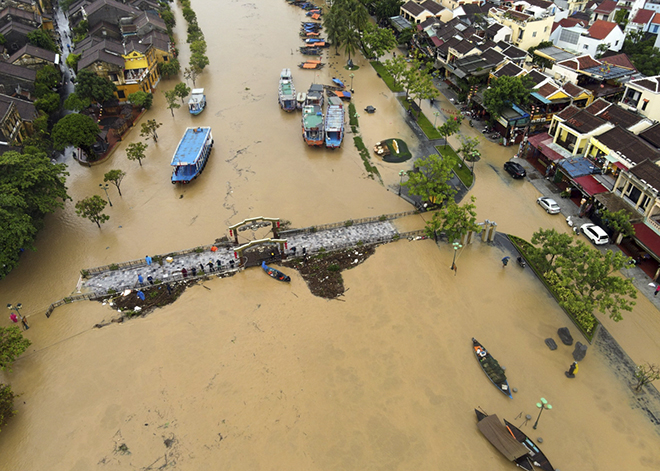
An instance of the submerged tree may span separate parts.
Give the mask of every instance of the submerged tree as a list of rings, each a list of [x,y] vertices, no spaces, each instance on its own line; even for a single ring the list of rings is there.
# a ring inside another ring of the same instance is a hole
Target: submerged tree
[[[165,91],[164,93],[166,100],[167,104],[167,108],[171,110],[172,117],[174,117],[174,109],[182,108],[181,107],[181,106],[177,101],[178,97],[176,92],[175,90],[171,90],[169,91]]]
[[[63,150],[68,146],[78,147],[82,149],[85,154],[90,157],[94,155],[92,146],[97,140],[100,129],[96,121],[88,116],[76,113],[72,113],[65,116],[54,125],[51,135],[53,140],[54,147],[59,150]]]
[[[450,117],[447,121],[437,128],[438,132],[442,137],[444,141],[444,145],[446,149],[447,144],[447,140],[450,136],[459,132],[462,121],[463,120],[462,115],[455,115]]]
[[[646,365],[638,365],[635,374],[635,380],[638,382],[635,386],[635,391],[641,391],[642,387],[656,380],[660,379],[660,368],[656,365],[647,363]]]
[[[115,185],[118,190],[119,195],[122,196],[120,188],[121,183],[126,174],[125,172],[119,169],[114,169],[104,174],[104,182],[110,182]]]
[[[176,85],[175,86],[173,90],[178,97],[180,98],[182,103],[184,103],[184,99],[191,93],[191,88],[187,86],[184,82],[181,82]]]
[[[14,401],[17,395],[13,393],[10,385],[0,383],[0,432],[2,427],[6,424],[11,417],[15,415],[17,411],[14,408]]]
[[[146,109],[147,110],[151,108],[153,101],[153,94],[149,92],[140,91],[129,94],[127,98],[130,103],[137,107]]]
[[[17,326],[11,326],[9,327],[0,327],[0,370],[7,370],[11,371],[11,364],[23,353],[24,353],[31,344],[30,340],[23,337],[23,334]]]
[[[451,161],[441,158],[438,154],[433,154],[416,161],[414,171],[408,172],[408,180],[401,185],[408,189],[409,194],[420,196],[424,201],[428,201],[432,203],[439,204],[452,197],[456,192],[449,182],[453,174]]]
[[[197,67],[196,67],[191,64],[191,66],[185,69],[184,72],[184,79],[192,81],[193,85],[194,88],[195,86],[197,77],[201,74],[201,70]]]
[[[139,142],[135,143],[132,143],[127,146],[127,159],[133,161],[137,160],[142,167],[141,159],[142,160],[146,158],[145,150],[147,149],[148,145],[144,143]]]
[[[163,123],[158,123],[155,119],[151,119],[146,122],[141,124],[141,130],[140,132],[141,136],[147,138],[152,137],[156,143],[158,140],[157,130]]]
[[[77,202],[75,206],[77,215],[81,217],[89,219],[92,222],[96,223],[99,228],[101,228],[101,224],[109,220],[109,216],[101,212],[106,208],[107,203],[104,199],[97,195],[92,196],[84,199]]]

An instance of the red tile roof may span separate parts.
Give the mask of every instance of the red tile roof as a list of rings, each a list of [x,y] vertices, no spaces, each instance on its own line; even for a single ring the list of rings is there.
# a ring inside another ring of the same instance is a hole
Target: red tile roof
[[[576,58],[566,60],[559,63],[559,65],[576,70],[584,70],[588,68],[603,65],[599,62],[588,55],[584,55]]]
[[[616,23],[602,20],[596,20],[589,29],[589,35],[593,38],[601,40],[605,39],[617,25]]]
[[[655,12],[651,10],[640,9],[632,21],[633,23],[642,24],[647,24],[655,14]]]
[[[594,11],[594,13],[604,14],[608,15],[613,12],[616,8],[618,3],[612,0],[604,0]]]
[[[654,17],[653,15],[652,23],[655,24],[660,24],[660,15],[659,13],[655,13]]]
[[[601,62],[613,65],[619,66],[633,70],[637,70],[626,54],[622,53],[616,55],[600,58]]]

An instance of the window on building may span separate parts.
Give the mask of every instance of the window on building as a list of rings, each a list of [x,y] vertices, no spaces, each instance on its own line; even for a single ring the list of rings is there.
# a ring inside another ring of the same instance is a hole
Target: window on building
[[[523,39],[524,31],[525,30],[521,29],[519,31],[518,39],[519,41]]]
[[[587,44],[586,43],[583,47],[583,49],[587,50],[589,49],[589,45]]]
[[[123,99],[126,98],[125,92],[122,90],[118,90],[117,93],[119,99]]]
[[[544,33],[547,32],[548,27],[546,26],[544,29]]]
[[[648,99],[644,99],[643,102],[643,104],[641,108],[642,111],[645,111],[647,106],[649,102],[649,100]]]
[[[109,74],[109,77],[111,81],[116,82],[118,80],[118,76],[115,74]]]
[[[619,42],[618,40],[616,41],[615,42],[615,46],[617,46]]]
[[[532,37],[536,37],[537,36],[537,32],[535,31],[534,30]]]

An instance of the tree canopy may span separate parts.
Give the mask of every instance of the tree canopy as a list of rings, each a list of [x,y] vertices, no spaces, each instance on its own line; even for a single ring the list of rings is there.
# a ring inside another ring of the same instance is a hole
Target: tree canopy
[[[64,108],[70,110],[78,112],[89,107],[91,104],[91,100],[88,98],[84,98],[80,97],[77,93],[73,92],[68,96],[64,102]]]
[[[523,106],[529,102],[531,92],[534,84],[528,76],[519,77],[502,76],[502,77],[492,80],[489,88],[484,91],[484,106],[492,116],[499,117],[503,111],[512,105]]]
[[[384,54],[397,46],[397,41],[393,32],[389,29],[376,27],[368,23],[368,26],[363,33],[362,40],[368,57],[378,59]]]
[[[652,76],[660,74],[660,50],[654,47],[655,41],[655,35],[648,39],[644,39],[644,35],[640,33],[632,32],[626,36],[621,52],[626,54],[631,60],[633,64],[637,69],[641,73],[648,76]],[[618,10],[624,12],[627,10]]]
[[[432,203],[439,204],[451,198],[456,192],[449,182],[452,176],[452,165],[450,161],[443,158],[436,154],[433,154],[426,157],[421,158],[416,161],[414,170],[408,172],[408,180],[401,185],[408,189],[408,192],[412,195],[420,196],[424,201],[428,201]]]
[[[11,372],[11,365],[16,358],[26,351],[31,344],[30,340],[23,337],[23,334],[17,326],[12,326],[8,327],[0,327],[0,370],[4,370],[9,369]]]
[[[100,129],[97,123],[91,117],[81,114],[73,113],[67,115],[58,121],[54,126],[51,134],[54,147],[59,150],[63,150],[68,146],[80,147],[85,152],[87,156],[92,156],[93,152],[91,146],[96,142]]]
[[[127,98],[130,103],[137,107],[143,108],[147,109],[147,110],[151,108],[153,101],[153,94],[149,92],[140,91],[129,94]]]
[[[460,206],[450,199],[440,210],[435,212],[432,219],[426,224],[425,231],[428,236],[436,236],[437,231],[443,232],[449,243],[457,242],[470,231],[478,231],[479,227],[477,223],[476,205],[474,204],[476,199],[473,195],[468,202]]]
[[[55,42],[49,34],[45,30],[39,29],[35,29],[27,34],[27,38],[29,43],[37,47],[43,48],[53,52],[59,52],[58,48]]]
[[[371,4],[373,5],[375,15],[378,21],[382,21],[395,16],[398,16],[400,12],[400,8],[405,2],[398,0],[377,0]]]
[[[154,139],[154,143],[158,141],[158,137],[157,130],[163,124],[158,122],[154,118],[146,122],[141,124],[141,130],[140,132],[141,136],[146,138],[151,137]]]
[[[117,89],[115,84],[108,79],[100,76],[90,70],[84,69],[77,74],[75,81],[76,82],[75,91],[81,98],[88,98],[99,103],[102,103],[113,98]]]
[[[119,169],[113,169],[104,174],[104,182],[110,182],[115,185],[117,189],[120,196],[122,196],[121,189],[120,190],[121,183],[126,174],[125,172]]]
[[[145,152],[148,146],[147,144],[139,142],[135,143],[132,143],[127,146],[127,152],[126,150],[128,160],[134,161],[137,160],[142,167],[141,159],[142,160],[146,158]]]
[[[544,58],[534,53],[538,49],[542,49],[553,46],[555,44],[551,41],[543,41],[535,46],[529,47],[528,52],[532,59],[532,63],[540,66],[546,68],[551,68],[553,64],[552,60]]]
[[[28,147],[23,154],[11,150],[0,155],[0,225],[3,229],[0,233],[0,278],[4,277],[17,265],[20,253],[25,249],[34,249],[32,243],[37,232],[41,227],[44,216],[63,206],[63,201],[68,198],[65,183],[67,174],[65,164],[52,164],[47,154],[36,151],[31,153]]]
[[[104,199],[97,195],[92,196],[84,199],[77,202],[75,206],[77,215],[81,217],[89,219],[92,222],[96,223],[99,228],[101,228],[101,224],[109,220],[109,216],[102,213],[107,204],[107,203]]]
[[[459,132],[461,124],[463,119],[462,115],[455,115],[450,117],[447,121],[437,128],[438,131],[444,140],[444,144],[446,148],[448,137]]]
[[[566,234],[560,234],[555,229],[545,230],[541,229],[533,235],[531,242],[536,246],[532,253],[533,260],[549,284],[559,293],[560,304],[575,316],[578,321],[589,330],[596,324],[592,314],[597,310],[607,315],[616,322],[622,320],[622,311],[632,311],[637,294],[631,279],[619,276],[618,271],[631,266],[631,259],[620,252],[615,253],[609,249],[603,253],[586,245],[583,241]]]

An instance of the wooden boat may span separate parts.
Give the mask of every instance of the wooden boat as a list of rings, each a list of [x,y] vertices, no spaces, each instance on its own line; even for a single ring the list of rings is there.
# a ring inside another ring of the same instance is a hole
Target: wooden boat
[[[300,52],[305,55],[311,55],[318,56],[322,55],[322,51],[319,47],[311,46],[301,46],[300,48]]]
[[[278,95],[278,100],[282,109],[288,112],[296,110],[296,91],[293,83],[290,69],[286,68],[282,70],[280,75]]]
[[[275,269],[268,266],[262,260],[262,267],[265,272],[270,276],[278,281],[289,282],[291,281],[291,278],[278,270]]]
[[[500,421],[497,415],[489,415],[475,409],[478,421],[477,426],[482,433],[501,454],[518,466],[529,471],[533,471],[532,465],[529,461],[529,450],[519,442],[507,428]]]
[[[490,354],[476,339],[472,338],[473,344],[473,351],[480,365],[484,372],[495,386],[504,394],[511,398],[512,397],[509,385],[504,371],[497,361]]]
[[[320,69],[325,65],[325,64],[318,60],[309,60],[299,64],[300,68],[309,70]]]
[[[326,148],[334,149],[341,146],[344,135],[345,110],[342,101],[336,97],[328,97],[328,105],[326,109],[325,124],[325,144]]]
[[[518,442],[527,448],[529,452],[528,456],[524,457],[528,460],[531,465],[528,469],[520,463],[519,466],[529,470],[535,468],[539,468],[545,471],[554,471],[555,469],[544,454],[538,447],[525,433],[506,420],[504,420],[505,426]]]
[[[303,138],[308,145],[313,146],[322,146],[324,142],[324,121],[322,107],[318,105],[305,104],[302,109],[302,130]]]
[[[351,100],[352,96],[351,92],[347,91],[338,91],[337,90],[329,92],[329,96],[331,94],[341,99],[342,100]]]
[[[309,38],[316,37],[320,36],[320,32],[316,31],[306,31],[302,30],[300,33],[300,36],[303,37]]]
[[[203,88],[192,89],[191,97],[188,103],[189,108],[189,112],[193,115],[198,115],[205,109],[206,103],[206,96]]]
[[[186,184],[199,176],[202,172],[208,160],[214,142],[210,127],[196,127],[192,128],[187,128],[182,139],[176,149],[170,165],[174,167],[172,174],[171,179],[173,184],[178,183]]]

